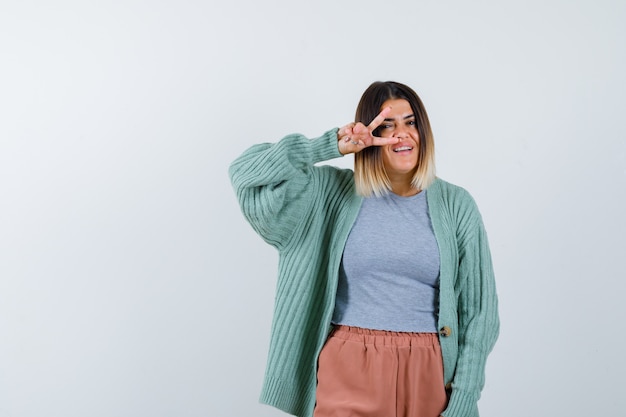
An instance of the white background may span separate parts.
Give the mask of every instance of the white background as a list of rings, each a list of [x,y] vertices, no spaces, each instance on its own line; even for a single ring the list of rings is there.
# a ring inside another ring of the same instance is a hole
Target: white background
[[[478,202],[490,237],[500,297],[502,332],[488,363],[487,384],[479,405],[483,417],[622,415],[626,405],[625,387],[624,280],[626,189],[626,2],[605,0],[459,1],[182,1],[4,1],[0,4],[0,417],[281,416],[285,414],[257,402],[267,353],[277,261],[276,252],[255,235],[240,213],[227,177],[228,163],[251,145],[298,131],[312,137],[351,121],[361,92],[374,80],[396,80],[412,86],[426,103],[435,135],[439,176],[467,188]],[[329,162],[351,167],[350,158]]]

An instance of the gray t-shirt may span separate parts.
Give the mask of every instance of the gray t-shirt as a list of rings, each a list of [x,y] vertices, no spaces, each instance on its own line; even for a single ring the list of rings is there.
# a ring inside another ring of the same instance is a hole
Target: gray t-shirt
[[[426,190],[414,196],[402,197],[391,193],[385,196],[365,198],[357,218],[346,243],[341,264],[335,308],[332,323],[381,330],[411,332],[437,332],[438,288],[440,262],[437,242],[431,224],[426,197]]]

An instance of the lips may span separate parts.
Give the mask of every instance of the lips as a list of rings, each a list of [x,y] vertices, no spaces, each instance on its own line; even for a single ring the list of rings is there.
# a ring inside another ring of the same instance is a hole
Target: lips
[[[393,152],[397,152],[410,151],[414,148],[410,146],[402,146],[393,149]]]

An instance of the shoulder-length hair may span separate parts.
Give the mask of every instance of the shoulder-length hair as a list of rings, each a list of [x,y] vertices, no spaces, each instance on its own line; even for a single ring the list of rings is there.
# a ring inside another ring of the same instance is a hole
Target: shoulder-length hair
[[[368,87],[363,94],[357,107],[355,118],[355,122],[360,122],[368,126],[381,111],[381,107],[385,101],[392,99],[405,99],[410,105],[416,120],[419,137],[419,144],[418,165],[411,184],[418,190],[426,190],[435,178],[434,140],[426,110],[419,96],[408,86],[392,81],[386,82],[375,82]],[[391,185],[383,164],[383,159],[380,147],[376,146],[370,146],[355,154],[354,171],[356,190],[359,195],[367,197],[374,195],[381,196],[391,191]],[[379,128],[372,132],[376,137],[379,133]]]

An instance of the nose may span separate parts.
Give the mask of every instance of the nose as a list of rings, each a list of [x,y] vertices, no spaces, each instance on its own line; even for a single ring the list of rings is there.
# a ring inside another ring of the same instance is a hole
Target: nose
[[[392,136],[395,137],[402,139],[405,139],[409,137],[407,127],[403,125],[398,125],[400,126],[396,127],[394,131]]]

